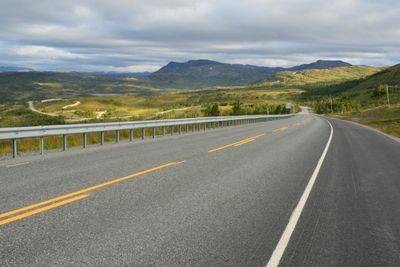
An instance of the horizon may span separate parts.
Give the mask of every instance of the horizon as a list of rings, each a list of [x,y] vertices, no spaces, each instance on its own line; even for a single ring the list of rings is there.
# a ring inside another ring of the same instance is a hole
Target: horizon
[[[182,64],[187,63],[190,61],[201,61],[199,60],[213,61],[219,63],[235,65],[237,64],[242,65],[246,65],[260,67],[267,67],[274,68],[271,66],[264,66],[260,65],[248,64],[233,63],[216,61],[208,59],[190,59],[185,61],[169,61],[164,65],[154,71],[116,71],[94,70],[90,71],[80,70],[57,70],[39,69],[35,69],[28,66],[16,65],[0,65],[0,69],[2,67],[8,68],[7,67],[15,68],[28,69],[32,72],[55,72],[66,73],[70,72],[85,73],[117,73],[115,74],[122,73],[120,74],[127,73],[131,73],[133,74],[138,73],[143,73],[150,74],[156,72],[170,63],[177,63]],[[292,65],[283,67],[283,68],[290,68],[302,65],[305,65],[318,62],[319,61],[341,61],[345,63],[350,63],[345,61],[334,59],[317,59],[316,61],[300,63],[296,65]],[[370,66],[380,68],[378,67],[384,68],[393,66],[389,65],[384,66],[384,65],[379,66],[367,65],[361,64],[363,65],[358,65],[352,64],[352,66]],[[276,67],[281,67],[283,66],[273,66]],[[24,71],[16,71],[19,72],[26,72]]]
[[[400,3],[393,0],[385,0],[378,3],[368,0],[340,0],[331,3],[315,0],[292,1],[288,0],[278,1],[274,0],[264,1],[255,0],[234,2],[202,0],[198,1],[183,1],[179,0],[165,1],[153,0],[144,2],[117,0],[111,4],[107,1],[79,1],[75,0],[66,2],[42,1],[38,2],[5,0],[0,3],[0,31],[2,38],[0,42],[0,66],[20,66],[41,71],[111,72],[154,72],[171,61],[180,62],[202,58],[232,64],[245,64],[270,67],[288,67],[313,62],[319,59],[328,60],[341,60],[355,65],[390,66],[400,62],[400,23],[397,18],[400,11]]]

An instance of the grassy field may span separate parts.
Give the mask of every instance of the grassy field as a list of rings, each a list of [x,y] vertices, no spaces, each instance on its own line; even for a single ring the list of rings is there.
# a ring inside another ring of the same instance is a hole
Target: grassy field
[[[211,88],[202,90],[170,91],[150,96],[117,96],[79,97],[72,99],[43,103],[35,102],[35,108],[43,112],[59,115],[64,118],[66,122],[73,122],[79,120],[125,120],[159,119],[204,116],[203,112],[206,107],[211,104],[216,103],[220,105],[221,115],[231,115],[233,102],[239,101],[243,103],[243,107],[248,107],[267,103],[271,105],[278,105],[290,100],[295,96],[303,92],[295,89],[259,90],[230,89],[224,88]],[[79,105],[74,106],[72,105],[79,103]],[[72,108],[64,108],[70,106]]]
[[[340,118],[353,121],[370,126],[377,129],[389,134],[400,138],[400,103],[395,105],[387,106],[381,106],[373,108],[363,110],[359,112],[350,113],[342,114],[336,114],[332,116]]]
[[[285,112],[281,107],[286,101],[290,101],[303,91],[294,89],[254,89],[248,90],[241,88],[209,88],[201,90],[170,90],[147,95],[133,96],[129,95],[101,96],[83,96],[46,102],[33,101],[35,109],[53,116],[48,116],[31,111],[26,103],[22,104],[0,104],[0,127],[9,127],[74,123],[83,123],[109,121],[120,121],[154,119],[164,119],[207,116],[207,109],[210,105],[218,104],[219,110],[219,115],[233,115],[233,106],[240,102],[240,109],[238,114],[251,114],[280,113]],[[18,141],[18,147],[20,152],[38,151],[39,139],[24,139]],[[45,149],[61,149],[62,145],[61,137],[47,137],[45,143]],[[0,155],[11,155],[11,141],[0,141]],[[68,142],[70,147],[82,145],[81,135],[69,136]],[[88,144],[96,144],[100,141],[98,134],[89,134],[88,139]],[[105,137],[107,143],[115,140],[114,133],[107,133]],[[121,132],[121,139],[128,139],[128,132]],[[140,133],[135,131],[135,136],[139,137]]]

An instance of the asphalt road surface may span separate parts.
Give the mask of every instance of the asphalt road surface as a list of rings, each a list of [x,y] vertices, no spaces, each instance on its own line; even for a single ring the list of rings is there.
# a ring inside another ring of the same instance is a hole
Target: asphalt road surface
[[[32,156],[0,162],[0,266],[268,266],[400,266],[400,145],[399,141],[367,128],[352,123],[302,114],[288,119],[231,127],[123,144],[115,144],[41,156]]]

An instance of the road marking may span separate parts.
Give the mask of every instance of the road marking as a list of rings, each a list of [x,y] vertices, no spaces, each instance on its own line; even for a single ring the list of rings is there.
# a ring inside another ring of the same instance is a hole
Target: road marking
[[[241,143],[251,139],[256,139],[260,137],[266,135],[264,134],[260,134],[255,136],[254,136],[244,139],[222,146],[209,150],[208,149],[208,153],[212,153],[226,148],[231,147],[239,143]]]
[[[19,163],[6,165],[6,168],[16,167],[17,166],[26,165],[30,163],[31,162],[21,162],[23,163]]]
[[[274,129],[273,132],[282,132],[287,130],[289,128],[287,127],[282,127],[280,128]]]
[[[257,139],[251,139],[235,144],[234,147],[237,147],[254,141]]]
[[[84,194],[71,198],[55,203],[54,204],[43,207],[24,213],[18,215],[10,218],[6,219],[0,221],[0,225],[2,225],[10,223],[14,221],[20,220],[27,217],[46,211],[57,207],[61,206],[80,200],[89,196],[89,194]]]
[[[309,181],[299,201],[296,206],[291,215],[288,223],[277,245],[266,266],[269,267],[274,267],[278,266],[288,244],[296,226],[309,196],[322,165],[329,148],[332,139],[333,133],[333,128],[330,122],[327,121],[330,127],[331,132],[328,140],[326,144],[325,148]]]
[[[166,164],[142,171],[126,176],[112,180],[93,186],[77,191],[73,192],[54,198],[27,206],[1,214],[0,213],[0,218],[6,217],[12,215],[38,207],[61,200],[78,195],[92,191],[96,189],[114,184],[129,179],[142,175],[158,170],[177,164],[177,162],[171,162]]]

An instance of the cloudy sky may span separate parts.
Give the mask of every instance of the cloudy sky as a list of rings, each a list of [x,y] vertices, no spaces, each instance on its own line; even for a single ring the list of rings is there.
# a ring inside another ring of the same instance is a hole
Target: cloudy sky
[[[231,63],[239,63],[270,66],[290,66],[319,59],[341,59],[354,64],[392,65],[400,62],[400,0],[394,0],[186,0],[51,0],[0,0],[0,65],[14,65],[31,67],[40,70],[115,71],[153,71],[171,61],[185,61],[191,59],[209,59]]]

